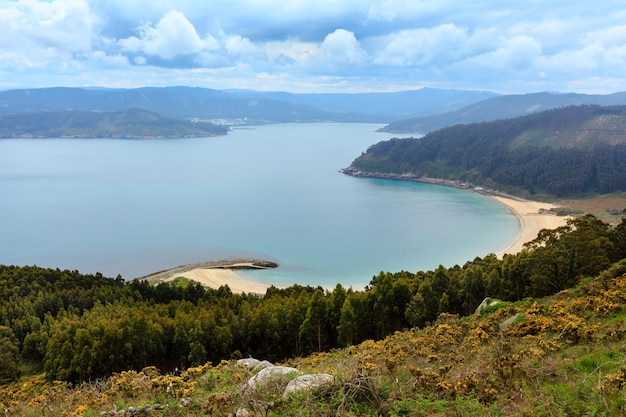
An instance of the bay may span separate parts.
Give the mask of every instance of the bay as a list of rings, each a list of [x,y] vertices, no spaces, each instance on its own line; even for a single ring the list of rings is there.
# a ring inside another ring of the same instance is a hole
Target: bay
[[[278,269],[244,272],[245,277],[277,285],[319,285],[329,288],[337,283],[362,289],[379,271],[422,270],[455,265],[508,247],[521,231],[517,218],[506,208],[494,200],[469,191],[435,185],[345,176],[338,172],[371,145],[392,135],[374,132],[380,126],[368,124],[280,124],[233,130],[226,136],[213,138],[154,140],[80,139],[0,139],[0,264],[43,266],[131,278],[184,264],[233,257],[256,257],[279,262]]]

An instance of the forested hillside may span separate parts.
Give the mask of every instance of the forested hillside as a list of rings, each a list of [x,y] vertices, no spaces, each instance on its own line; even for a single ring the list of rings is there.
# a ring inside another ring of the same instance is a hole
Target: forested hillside
[[[226,286],[214,291],[195,285],[151,285],[51,269],[3,266],[0,270],[2,305],[0,312],[0,415],[166,415],[177,416],[200,415],[328,416],[487,415],[622,415],[626,375],[624,304],[626,300],[626,220],[613,229],[591,216],[584,216],[559,229],[543,232],[518,255],[507,255],[501,260],[490,254],[459,266],[419,272],[379,273],[364,292],[336,288],[332,291],[301,287],[270,290],[264,297],[231,294]],[[249,381],[257,372],[219,358],[236,358],[249,355],[265,359],[281,358],[298,370],[250,390]],[[331,386],[283,396],[286,383],[301,372],[331,374]],[[486,295],[501,301],[489,301],[475,314],[476,308]],[[321,349],[328,352],[299,357]],[[177,365],[183,372],[169,373]],[[532,298],[555,293],[551,298]],[[347,346],[341,350],[328,350],[337,346]]]
[[[626,190],[626,106],[578,106],[553,110],[508,120],[454,126],[433,132],[421,138],[395,139],[375,144],[353,162],[350,171],[366,175],[380,173],[438,178],[459,181],[524,195],[545,194],[562,197],[590,192],[606,193]]]
[[[0,115],[0,138],[57,138],[61,137],[102,138],[168,138],[201,137],[223,135],[227,133],[227,128],[210,123],[194,123],[190,121],[170,118],[151,112],[139,109],[129,109],[115,112],[104,112],[80,110],[40,112],[32,112],[9,115]]]
[[[379,340],[399,330],[432,323],[441,312],[470,315],[486,296],[512,301],[548,295],[577,284],[584,277],[594,275],[626,256],[626,221],[613,228],[590,215],[569,221],[567,226],[551,231],[544,231],[520,254],[499,259],[494,255],[478,258],[461,266],[440,267],[433,271],[381,273],[373,278],[365,291],[353,291],[338,284],[333,290],[296,286],[284,289],[270,288],[263,297],[251,294],[233,294],[226,286],[216,290],[181,281],[157,285],[136,281],[131,282],[68,271],[32,267],[0,266],[0,363],[0,383],[14,380],[21,372],[44,371],[48,379],[76,382],[98,378],[129,369],[137,370],[150,365],[166,370],[251,355],[274,361],[350,345],[369,339]]]

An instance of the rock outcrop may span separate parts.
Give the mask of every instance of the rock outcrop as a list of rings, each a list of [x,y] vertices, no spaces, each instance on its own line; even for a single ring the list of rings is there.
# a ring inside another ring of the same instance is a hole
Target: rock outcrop
[[[252,358],[247,358],[236,361],[239,365],[253,372],[258,372],[248,380],[242,390],[245,391],[250,389],[254,390],[258,389],[269,382],[273,378],[291,375],[295,376],[287,385],[282,395],[283,397],[301,390],[308,390],[330,385],[335,381],[334,377],[329,374],[303,374],[298,369],[291,367],[277,366],[267,361],[262,361]]]
[[[485,298],[475,310],[475,314],[480,314],[482,310],[492,306],[494,306],[503,302],[495,299],[487,298]]]
[[[158,404],[154,404],[152,405],[147,405],[140,407],[128,407],[127,409],[111,411],[106,411],[101,413],[101,416],[106,417],[106,416],[125,417],[146,417],[153,416],[165,409],[162,405]]]
[[[280,366],[272,366],[263,369],[258,373],[252,377],[247,381],[247,387],[249,388],[256,389],[260,386],[266,383],[273,378],[278,376],[282,376],[292,374],[302,374],[296,368]]]
[[[289,382],[283,394],[283,398],[293,393],[303,390],[309,390],[319,388],[330,385],[334,383],[334,377],[329,374],[305,374],[297,377]]]
[[[520,315],[521,314],[516,314],[508,318],[501,323],[500,322],[499,329],[500,331],[504,331],[506,330],[517,320]]]
[[[253,370],[256,366],[260,364],[261,361],[257,359],[253,358],[244,358],[246,359],[241,359],[237,360],[237,364],[249,370]]]

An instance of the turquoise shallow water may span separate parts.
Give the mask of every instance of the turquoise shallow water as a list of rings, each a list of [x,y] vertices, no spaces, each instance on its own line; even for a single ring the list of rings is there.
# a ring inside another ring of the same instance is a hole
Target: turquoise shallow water
[[[59,139],[34,140],[0,140],[0,263],[77,269],[86,273],[101,272],[109,277],[119,274],[128,279],[187,263],[231,257],[253,256],[277,261],[281,266],[274,270],[245,272],[246,277],[278,285],[294,284],[332,286],[339,282],[346,286],[363,287],[380,271],[433,269],[440,264],[449,266],[504,249],[516,239],[520,227],[514,214],[492,199],[467,191],[425,184],[349,177],[338,172],[371,144],[392,136],[374,132],[380,126],[363,124],[286,124],[234,130],[224,137],[168,140]]]

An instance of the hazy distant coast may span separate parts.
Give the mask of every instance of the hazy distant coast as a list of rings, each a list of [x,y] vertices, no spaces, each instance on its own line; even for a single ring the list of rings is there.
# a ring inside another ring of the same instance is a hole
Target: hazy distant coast
[[[33,138],[99,138],[124,139],[200,138],[209,137],[228,134],[228,127],[205,122],[197,122],[169,117],[149,111],[136,108],[132,108],[111,112],[84,110],[49,111],[37,111],[14,114],[0,114],[0,138],[28,139]]]

